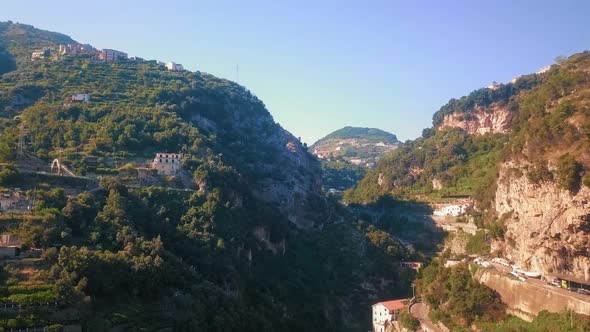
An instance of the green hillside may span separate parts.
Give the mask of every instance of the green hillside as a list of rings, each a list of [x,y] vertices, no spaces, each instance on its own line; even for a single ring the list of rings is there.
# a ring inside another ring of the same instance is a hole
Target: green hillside
[[[8,22],[0,24],[0,42],[16,65],[0,77],[0,186],[3,191],[22,191],[33,209],[3,215],[2,232],[21,236],[24,252],[31,248],[42,251],[42,256],[3,262],[0,280],[10,301],[37,304],[57,301],[66,320],[82,325],[84,331],[128,330],[139,331],[358,331],[370,325],[370,306],[376,296],[407,296],[412,272],[399,268],[397,262],[417,257],[389,234],[360,221],[336,203],[321,195],[320,165],[294,137],[275,123],[262,101],[241,85],[200,72],[169,71],[154,61],[102,62],[90,55],[54,57],[30,61],[31,52],[40,47],[57,48],[59,44],[74,42],[66,36]],[[52,325],[56,320],[49,310],[25,308],[22,312],[0,314],[0,328],[26,328]],[[176,176],[139,175],[156,152],[183,153],[182,172]],[[78,177],[50,175],[49,163],[57,157]],[[90,102],[74,103],[70,97],[77,93],[90,93]]]
[[[395,135],[385,131],[379,129],[373,128],[369,128],[355,127],[347,126],[331,133],[324,137],[314,144],[314,146],[323,141],[331,139],[340,139],[359,138],[371,142],[399,143],[398,139]]]
[[[395,149],[400,143],[395,135],[379,129],[373,128],[352,127],[347,126],[329,134],[312,145],[310,149],[322,162],[324,188],[327,190],[344,190],[356,185],[361,178],[366,174],[367,170],[375,166],[377,160],[387,153]]]
[[[501,161],[509,159],[522,159],[531,164],[529,177],[548,180],[565,181],[564,186],[574,188],[580,185],[583,171],[590,168],[590,160],[584,152],[589,142],[588,130],[590,123],[588,111],[590,80],[587,75],[590,65],[590,53],[584,52],[562,60],[545,74],[523,76],[514,83],[503,85],[498,90],[484,89],[478,90],[458,100],[454,99],[440,109],[433,117],[434,128],[425,129],[421,138],[403,145],[380,162],[377,168],[369,173],[354,190],[346,194],[350,202],[370,202],[385,194],[391,193],[398,196],[431,199],[447,195],[471,195],[485,206],[491,202],[497,175],[497,166]],[[459,128],[437,128],[445,114],[471,112],[475,106],[488,106],[492,103],[499,103],[517,114],[513,122],[511,131],[506,134],[469,135]],[[548,169],[548,163],[563,165],[552,171]],[[442,189],[438,190],[433,187],[433,180],[440,181]],[[382,186],[378,185],[379,173],[382,179]]]

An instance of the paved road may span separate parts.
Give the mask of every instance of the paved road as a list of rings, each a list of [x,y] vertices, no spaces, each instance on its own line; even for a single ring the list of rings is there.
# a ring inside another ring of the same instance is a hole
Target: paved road
[[[536,278],[531,278],[524,276],[526,279],[526,283],[537,286],[537,287],[567,296],[578,299],[586,301],[590,301],[590,295],[585,295],[581,294],[561,288],[552,286],[548,284],[544,281]],[[503,273],[508,274],[512,271],[512,267],[507,267],[500,264],[494,262],[490,262],[493,267],[497,270]]]
[[[417,319],[418,319],[423,327],[426,327],[428,332],[446,332],[429,320],[428,315],[428,307],[422,303],[415,303],[410,308],[410,313]]]

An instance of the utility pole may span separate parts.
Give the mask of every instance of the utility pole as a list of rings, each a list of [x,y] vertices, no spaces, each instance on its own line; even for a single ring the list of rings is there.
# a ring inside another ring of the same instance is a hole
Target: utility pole
[[[26,130],[25,124],[22,121],[19,127],[19,134],[17,146],[17,156],[20,157],[24,155],[25,146]]]

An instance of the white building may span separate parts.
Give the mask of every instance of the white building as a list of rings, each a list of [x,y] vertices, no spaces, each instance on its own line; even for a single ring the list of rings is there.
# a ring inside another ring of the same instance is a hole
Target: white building
[[[71,100],[73,102],[89,102],[90,100],[90,96],[88,93],[84,93],[82,94],[76,94],[72,95]]]
[[[44,48],[41,50],[33,51],[31,55],[31,59],[34,60],[44,58],[49,56],[50,54],[50,49],[48,48]]]
[[[62,44],[60,45],[59,46],[59,55],[67,55],[86,54],[90,54],[96,50],[90,45],[86,44],[87,45],[79,44]]]
[[[183,66],[180,64],[175,63],[170,61],[171,62],[166,63],[166,68],[171,71],[180,71],[184,70]]]
[[[465,214],[468,209],[472,206],[472,202],[464,202],[466,203],[454,204],[449,204],[437,209],[433,211],[433,215],[436,216],[448,216],[457,217],[462,215]]]
[[[116,62],[121,59],[127,59],[128,57],[127,53],[122,52],[120,51],[109,49],[104,49],[100,51],[99,55],[99,59],[108,62]]]
[[[400,299],[396,300],[381,302],[377,303],[372,306],[372,312],[373,332],[385,332],[385,330],[393,321],[397,321],[400,312],[409,300],[407,299]]]
[[[158,174],[163,175],[176,175],[181,168],[182,154],[168,153],[157,153],[155,157],[152,162],[152,168],[157,170]]]

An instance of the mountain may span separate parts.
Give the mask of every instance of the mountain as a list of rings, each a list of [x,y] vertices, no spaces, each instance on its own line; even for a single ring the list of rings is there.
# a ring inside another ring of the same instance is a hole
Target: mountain
[[[352,127],[348,126],[331,133],[313,144],[311,149],[315,155],[322,159],[342,157],[346,161],[356,164],[362,164],[373,163],[386,153],[395,149],[400,143],[395,135],[379,129],[371,128]]]
[[[201,72],[168,69],[158,62],[127,58],[123,53],[107,53],[59,34],[12,22],[0,23],[0,41],[6,65],[0,81],[0,185],[4,193],[2,206],[12,211],[3,215],[2,232],[21,239],[22,252],[29,260],[14,259],[2,267],[2,301],[34,306],[6,314],[0,322],[2,328],[29,328],[64,323],[82,326],[85,331],[125,330],[226,331],[358,331],[370,325],[369,307],[377,298],[408,296],[414,271],[399,267],[399,261],[415,259],[420,255],[386,232],[364,222],[321,191],[320,164],[297,139],[275,122],[264,103],[242,85]],[[173,171],[160,175],[154,163]],[[58,309],[46,304],[59,302]]]
[[[433,203],[461,204],[472,199],[475,204],[459,221],[472,221],[479,230],[473,235],[459,233],[448,240],[465,238],[464,253],[504,258],[523,269],[538,272],[549,280],[556,276],[588,282],[590,278],[590,157],[588,150],[590,143],[590,52],[586,51],[565,58],[535,74],[522,76],[506,84],[497,84],[477,90],[459,99],[452,99],[433,115],[433,127],[424,130],[422,137],[406,143],[379,161],[377,167],[366,175],[355,188],[346,192],[344,197],[350,205],[375,206],[383,213],[388,213],[380,202],[389,197]],[[502,328],[496,325],[505,316],[498,294],[472,283],[472,267],[465,263],[449,270],[443,263],[454,255],[451,249],[425,269],[417,282],[418,295],[433,309],[432,316],[445,323],[453,331],[476,325],[483,331],[493,324],[497,330],[510,330],[508,321]],[[534,326],[559,326],[566,313],[540,313],[528,330],[537,330]],[[511,310],[534,315],[538,313],[522,303]],[[589,319],[581,315],[575,319],[580,325],[587,326]],[[588,310],[567,306],[571,310],[588,315]],[[520,283],[503,277],[501,281],[512,285]],[[504,294],[527,291],[506,288]]]
[[[375,166],[377,160],[387,153],[396,149],[400,143],[395,135],[379,129],[371,128],[352,127],[348,126],[335,131],[314,143],[310,148],[314,155],[319,158],[322,164],[324,189],[329,190],[345,190],[355,185],[365,174],[367,169]]]

